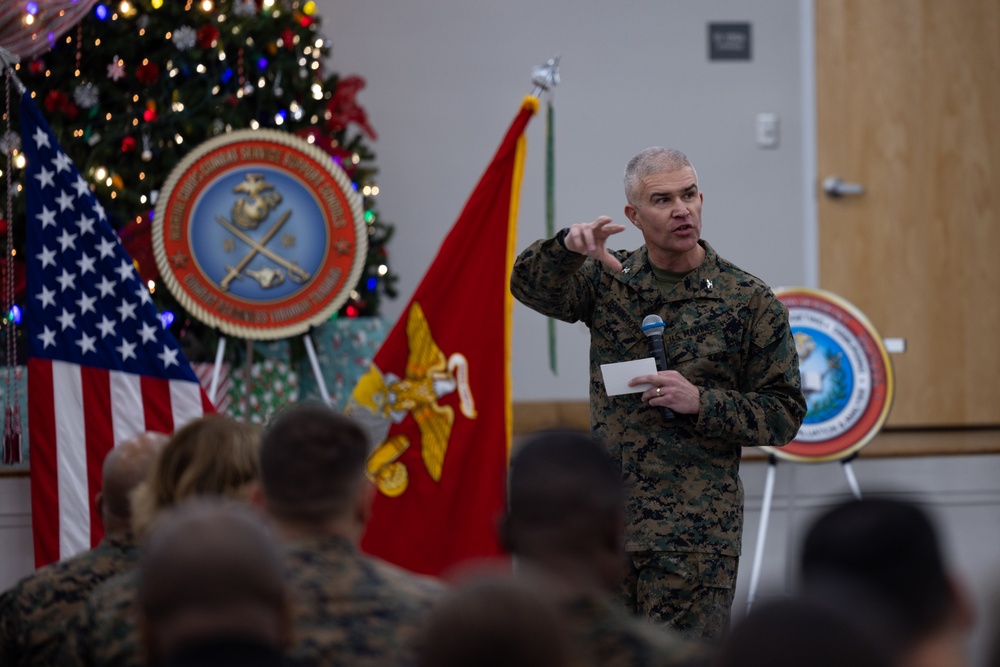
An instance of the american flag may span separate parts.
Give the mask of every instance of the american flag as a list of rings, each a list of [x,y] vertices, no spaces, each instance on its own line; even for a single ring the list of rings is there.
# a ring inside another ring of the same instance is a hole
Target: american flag
[[[104,532],[93,500],[101,484],[101,467],[104,456],[116,444],[142,431],[169,432],[213,409],[174,337],[163,326],[150,295],[108,221],[105,211],[75,165],[62,149],[27,91],[20,102],[22,145],[27,164],[24,181],[26,200],[27,302],[24,309],[28,342],[28,418],[33,528],[36,567],[61,559],[97,544]]]

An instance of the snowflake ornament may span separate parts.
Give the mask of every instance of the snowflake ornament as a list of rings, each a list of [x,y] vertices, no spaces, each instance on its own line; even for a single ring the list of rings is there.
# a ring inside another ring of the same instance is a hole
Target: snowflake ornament
[[[107,65],[107,77],[117,82],[125,76],[125,71],[124,62],[120,59],[118,55],[115,55],[112,60],[111,64]]]
[[[0,154],[10,154],[21,148],[20,138],[18,134],[12,131],[8,131],[0,135]]]
[[[197,33],[195,29],[186,25],[178,28],[173,32],[172,40],[179,51],[186,51],[193,47],[197,41]]]
[[[257,6],[255,0],[237,0],[233,6],[233,12],[236,16],[243,17],[250,17],[256,15],[257,11]]]
[[[99,92],[98,88],[93,83],[87,82],[79,86],[74,90],[73,97],[79,107],[88,109],[96,106],[98,102]]]

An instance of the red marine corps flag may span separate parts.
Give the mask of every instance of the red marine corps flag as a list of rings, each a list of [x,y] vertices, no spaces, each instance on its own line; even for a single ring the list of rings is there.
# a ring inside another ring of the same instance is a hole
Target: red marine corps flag
[[[350,397],[346,411],[370,428],[375,446],[368,462],[368,474],[379,489],[362,544],[363,550],[416,572],[435,575],[464,560],[501,555],[493,521],[504,506],[507,463],[512,430],[510,360],[512,298],[508,288],[514,253],[519,193],[525,150],[524,129],[538,105],[537,97],[528,96],[412,298]]]

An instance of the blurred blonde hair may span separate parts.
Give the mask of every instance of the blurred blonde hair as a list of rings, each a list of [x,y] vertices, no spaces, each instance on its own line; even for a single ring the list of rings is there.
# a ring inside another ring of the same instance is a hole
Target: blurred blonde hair
[[[174,433],[163,449],[145,481],[136,488],[132,495],[132,529],[138,537],[146,535],[159,514],[186,498],[196,496],[216,496],[245,499],[250,484],[259,478],[260,428],[252,425],[240,423],[221,415],[209,415],[193,421]]]

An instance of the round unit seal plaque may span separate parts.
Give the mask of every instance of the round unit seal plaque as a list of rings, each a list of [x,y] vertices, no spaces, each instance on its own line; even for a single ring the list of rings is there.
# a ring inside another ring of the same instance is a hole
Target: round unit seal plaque
[[[794,440],[783,448],[763,448],[780,458],[801,462],[822,462],[848,458],[869,443],[883,426],[891,406],[894,388],[891,364],[881,338],[867,318],[851,304],[831,293],[816,289],[797,287],[775,289],[776,296],[789,309],[789,320],[799,358],[801,380],[808,407],[806,417]]]
[[[209,140],[190,152],[172,172],[157,202],[152,233],[157,266],[169,290],[193,316],[227,334],[246,339],[277,339],[299,334],[332,316],[343,304],[361,275],[367,251],[367,236],[361,201],[347,175],[320,149],[295,136],[272,130],[241,130]]]

